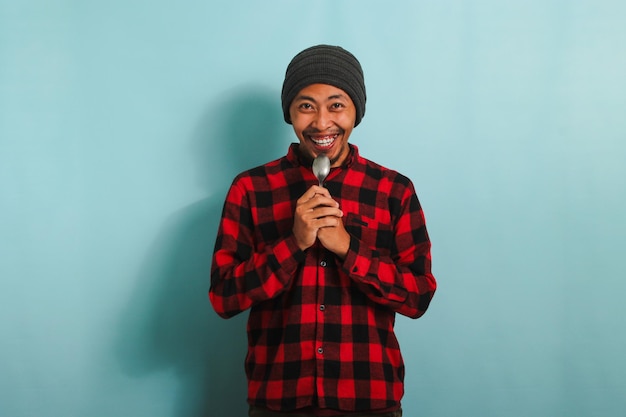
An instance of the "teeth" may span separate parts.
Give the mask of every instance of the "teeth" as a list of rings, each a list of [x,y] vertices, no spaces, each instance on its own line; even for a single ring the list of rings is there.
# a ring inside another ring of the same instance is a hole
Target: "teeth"
[[[335,136],[325,136],[327,137],[319,138],[320,137],[316,138],[313,137],[310,139],[318,145],[323,146],[327,146],[333,143],[335,139]]]

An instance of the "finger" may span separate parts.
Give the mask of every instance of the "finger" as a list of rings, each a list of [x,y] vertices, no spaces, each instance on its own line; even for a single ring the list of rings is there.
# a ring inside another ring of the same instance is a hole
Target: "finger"
[[[314,208],[319,207],[330,207],[337,208],[339,207],[339,203],[333,199],[325,196],[320,195],[316,195],[315,197],[308,201]]]
[[[340,217],[334,216],[325,216],[317,219],[315,224],[318,230],[318,231],[327,230],[333,229],[340,230],[340,225],[341,221]]]
[[[343,217],[343,212],[339,209],[335,207],[318,206],[311,211],[313,218],[318,219],[329,217],[334,218],[339,218]]]
[[[302,202],[297,206],[296,211],[303,214],[314,210],[319,208],[328,207],[338,209],[339,205],[335,200],[319,195],[317,195],[307,201]]]
[[[318,195],[324,196],[328,198],[331,198],[329,191],[326,188],[317,186],[318,185],[313,185],[298,199],[297,203],[300,204],[304,203],[314,198]]]
[[[327,188],[316,185],[314,185],[309,189],[315,191],[315,194],[324,196],[328,198],[332,198],[331,197],[329,190]]]

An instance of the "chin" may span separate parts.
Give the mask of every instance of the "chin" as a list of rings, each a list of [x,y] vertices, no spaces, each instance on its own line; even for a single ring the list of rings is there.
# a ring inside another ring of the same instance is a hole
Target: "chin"
[[[331,166],[335,166],[338,162],[341,163],[348,157],[349,153],[349,147],[347,143],[342,144],[338,144],[325,154],[330,158],[331,162]]]

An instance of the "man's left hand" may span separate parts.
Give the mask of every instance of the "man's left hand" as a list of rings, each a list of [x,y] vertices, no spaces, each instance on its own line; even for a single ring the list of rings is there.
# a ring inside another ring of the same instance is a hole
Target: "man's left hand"
[[[321,243],[324,247],[337,255],[340,259],[345,259],[349,249],[350,243],[350,236],[345,228],[341,217],[334,217],[334,221],[329,225],[319,228],[318,231],[317,236]]]

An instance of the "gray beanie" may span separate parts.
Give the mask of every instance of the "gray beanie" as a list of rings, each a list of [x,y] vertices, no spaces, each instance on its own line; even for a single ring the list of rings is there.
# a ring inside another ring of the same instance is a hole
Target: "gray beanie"
[[[284,118],[287,123],[291,124],[289,109],[292,101],[301,90],[309,85],[318,83],[331,85],[341,89],[349,95],[356,108],[356,114],[355,127],[359,124],[365,112],[366,95],[363,72],[359,61],[349,52],[338,46],[318,45],[306,49],[295,56],[287,67],[281,95]]]

